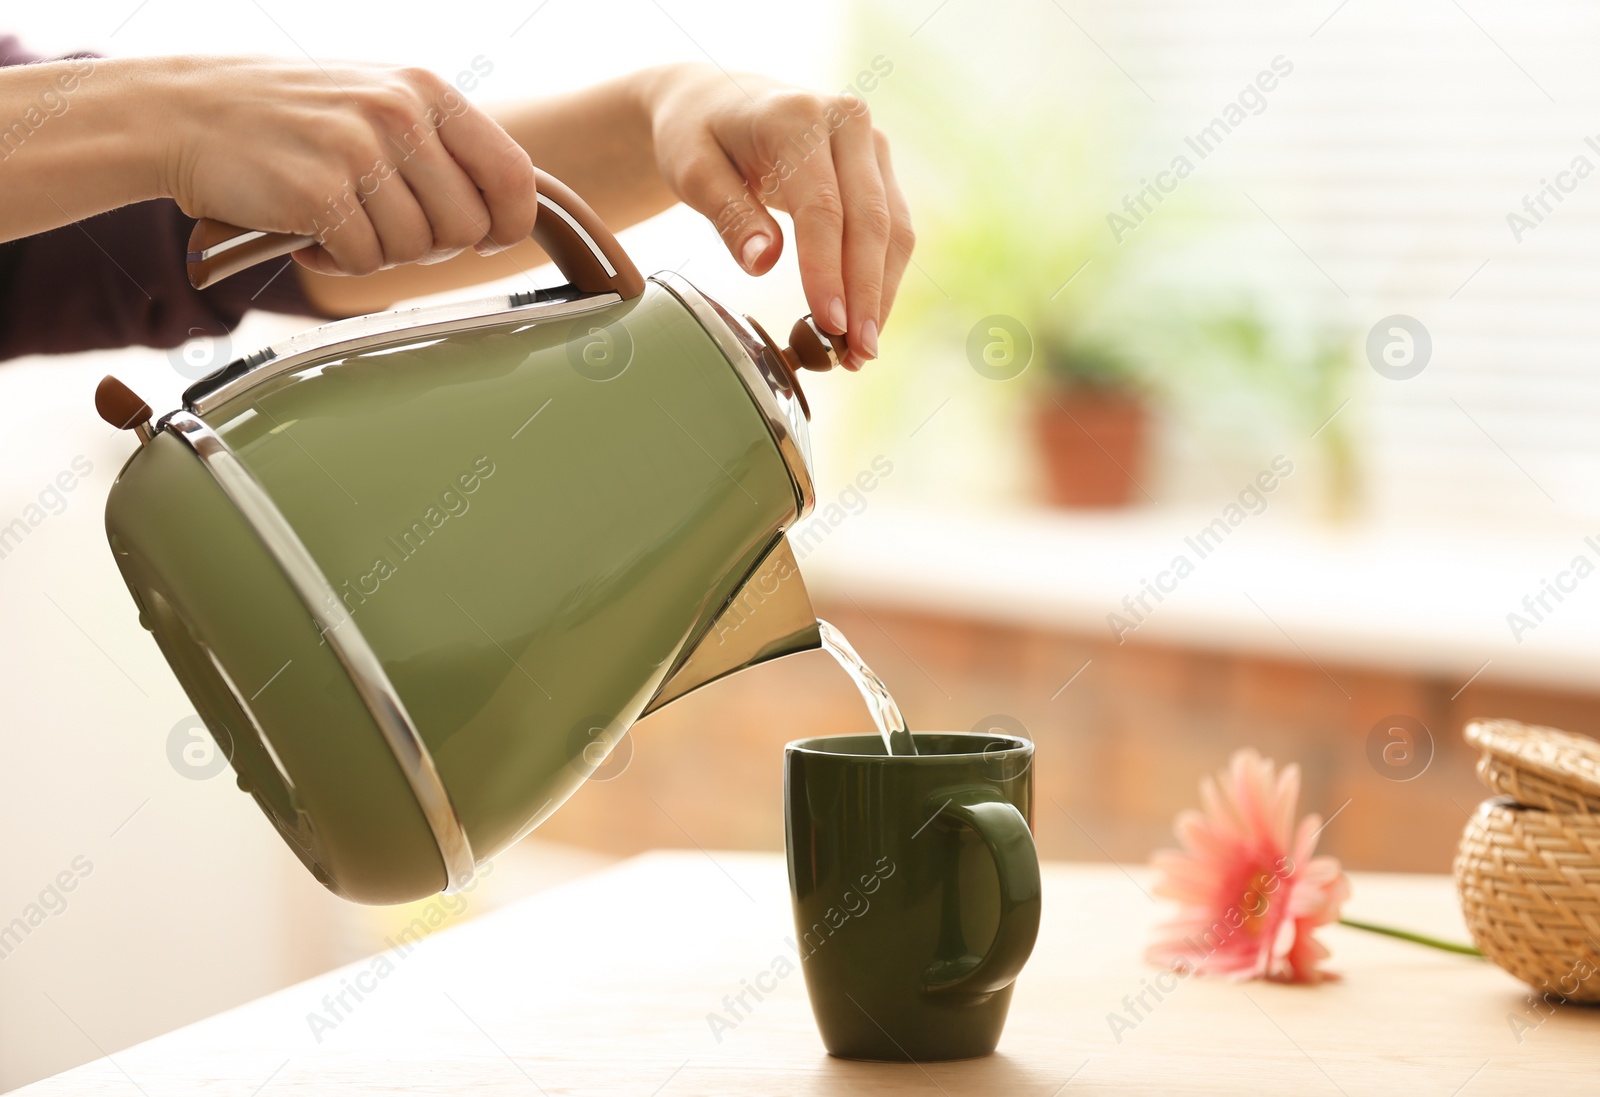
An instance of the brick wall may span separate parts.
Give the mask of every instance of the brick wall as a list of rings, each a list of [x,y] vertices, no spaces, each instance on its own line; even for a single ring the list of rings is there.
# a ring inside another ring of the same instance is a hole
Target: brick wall
[[[1600,730],[1600,696],[1500,686],[1479,679],[1452,701],[1460,682],[1323,664],[1166,647],[998,626],[847,604],[819,606],[887,682],[914,729],[968,729],[996,713],[1019,722],[1037,743],[1035,836],[1044,857],[1141,863],[1152,849],[1169,842],[1172,815],[1197,802],[1196,783],[1238,747],[1252,745],[1281,762],[1298,761],[1304,772],[1303,809],[1338,816],[1323,834],[1321,848],[1359,869],[1446,872],[1467,813],[1485,796],[1460,733],[1466,719],[1504,715],[1592,734]],[[782,746],[790,738],[871,730],[866,711],[841,672],[825,654],[813,653],[759,667],[705,688],[639,723],[620,755],[539,831],[540,835],[619,855],[656,847],[782,849]],[[1401,783],[1368,761],[1368,737],[1375,723],[1394,713],[1416,717],[1432,732],[1434,756],[1422,775]],[[1071,686],[1060,687],[1089,661]]]

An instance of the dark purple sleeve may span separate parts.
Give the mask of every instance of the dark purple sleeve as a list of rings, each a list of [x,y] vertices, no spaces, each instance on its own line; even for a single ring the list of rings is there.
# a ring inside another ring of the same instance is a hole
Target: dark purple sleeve
[[[198,335],[217,335],[229,331],[252,309],[315,316],[290,260],[282,258],[232,277],[202,292],[189,285],[185,265],[187,239],[194,222],[169,199],[134,204],[47,232],[0,244],[0,360],[27,354],[66,353],[131,345],[174,347]],[[37,60],[21,52],[15,37],[0,37],[0,66]]]

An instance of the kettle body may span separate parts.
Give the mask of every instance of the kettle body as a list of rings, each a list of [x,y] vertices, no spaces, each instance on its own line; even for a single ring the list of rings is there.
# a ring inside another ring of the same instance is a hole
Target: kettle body
[[[119,473],[106,506],[108,541],[141,616],[239,778],[301,860],[331,890],[356,902],[395,903],[465,886],[481,862],[515,841],[564,803],[640,715],[697,686],[755,662],[818,646],[817,625],[784,534],[814,503],[803,397],[759,328],[736,320],[676,275],[642,281],[633,295],[575,288],[338,322],[236,363],[190,389],[180,410],[138,427],[143,444]]]

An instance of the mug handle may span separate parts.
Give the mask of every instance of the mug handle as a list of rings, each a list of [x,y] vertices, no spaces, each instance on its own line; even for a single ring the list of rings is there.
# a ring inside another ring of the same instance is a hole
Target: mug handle
[[[554,177],[535,167],[538,213],[531,235],[573,286],[583,293],[615,292],[626,301],[642,294],[645,282],[615,237],[583,199]],[[186,259],[190,284],[201,290],[259,263],[317,244],[315,237],[253,231],[210,219],[199,219],[189,239]]]
[[[972,967],[951,978],[937,979],[936,972],[942,963],[930,964],[923,989],[932,994],[986,995],[1003,989],[1015,981],[1034,949],[1040,922],[1041,886],[1037,854],[1029,824],[1015,805],[988,790],[972,790],[955,795],[943,811],[958,824],[972,828],[983,840],[995,863],[1000,891],[1000,915],[993,940],[987,952]]]

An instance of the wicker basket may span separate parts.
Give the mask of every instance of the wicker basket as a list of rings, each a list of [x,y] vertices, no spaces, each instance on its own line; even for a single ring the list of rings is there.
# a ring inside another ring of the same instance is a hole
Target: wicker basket
[[[1554,729],[1499,720],[1470,723],[1465,738],[1482,751],[1477,774],[1498,796],[1483,802],[1466,826],[1453,868],[1463,913],[1474,940],[1487,957],[1540,993],[1578,1002],[1600,1003],[1600,742]]]

